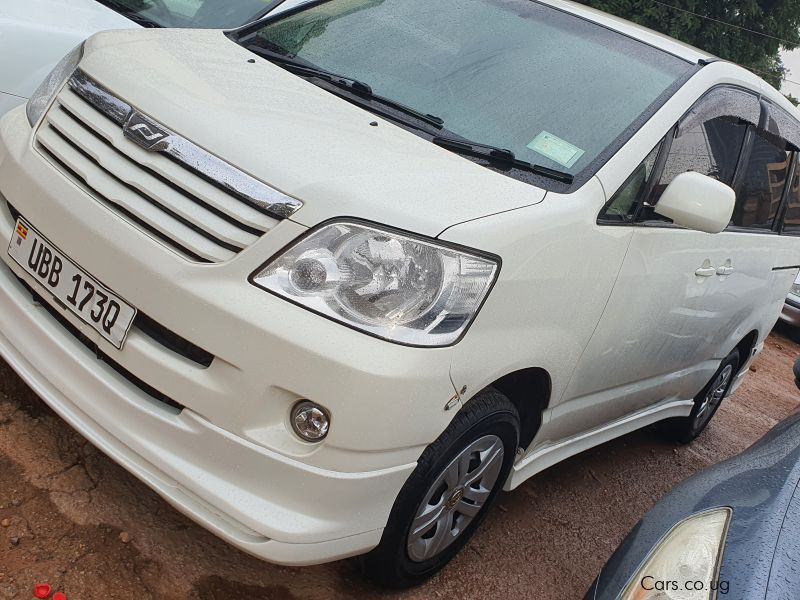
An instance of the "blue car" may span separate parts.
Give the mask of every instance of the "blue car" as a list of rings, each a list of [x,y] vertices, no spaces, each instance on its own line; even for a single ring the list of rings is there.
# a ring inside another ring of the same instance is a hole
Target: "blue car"
[[[670,491],[639,522],[611,557],[587,594],[586,599],[609,600],[713,600],[717,598],[752,600],[797,600],[800,596],[800,413],[795,413],[783,421],[743,453],[693,476]],[[800,374],[800,363],[794,373]]]

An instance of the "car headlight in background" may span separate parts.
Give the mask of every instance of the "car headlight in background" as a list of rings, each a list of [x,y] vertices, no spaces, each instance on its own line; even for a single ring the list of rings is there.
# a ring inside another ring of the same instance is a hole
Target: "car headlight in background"
[[[800,283],[793,283],[790,289],[790,293],[791,293],[797,296],[800,296]]]
[[[717,597],[719,567],[732,510],[725,507],[692,515],[675,526],[654,549],[620,596],[620,600],[712,600]]]
[[[387,340],[421,346],[443,346],[455,342],[472,321],[491,287],[499,269],[497,260],[387,229],[360,223],[343,221],[327,224],[313,231],[256,272],[251,278],[253,284],[330,318]]]
[[[33,127],[42,117],[56,94],[76,69],[83,55],[84,44],[81,43],[65,56],[54,68],[43,81],[30,98],[26,106],[26,112],[29,123]]]

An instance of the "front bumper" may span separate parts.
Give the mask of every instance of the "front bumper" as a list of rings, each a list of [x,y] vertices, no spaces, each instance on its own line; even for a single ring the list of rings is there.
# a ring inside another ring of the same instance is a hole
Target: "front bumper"
[[[233,260],[217,265],[197,265],[182,259],[98,203],[36,152],[22,108],[0,120],[0,197],[0,244],[8,244],[14,225],[6,200],[73,260],[151,318],[211,353],[215,361],[205,369],[159,346],[134,328],[120,352],[67,312],[60,316],[127,372],[185,407],[181,409],[159,402],[103,362],[42,307],[36,304],[19,279],[44,296],[45,292],[2,251],[4,265],[0,265],[0,352],[38,394],[78,431],[191,518],[243,550],[276,563],[297,565],[325,562],[367,551],[377,544],[395,499],[423,448],[442,432],[453,415],[443,408],[454,392],[449,376],[450,349],[418,349],[389,344],[339,325],[247,285],[246,276],[305,229],[286,220]],[[301,397],[322,403],[332,414],[331,433],[323,443],[309,446],[295,437],[287,423],[289,408]]]
[[[247,513],[247,522],[283,539],[310,537],[325,527],[324,519],[344,507],[335,505],[346,496],[375,497],[375,490],[398,489],[413,466],[348,476],[305,467],[235,438],[188,410],[175,414],[154,406],[121,377],[98,368],[102,364],[86,349],[77,347],[41,307],[37,307],[8,270],[0,266],[0,354],[41,398],[88,440],[162,496],[177,509],[241,550],[280,564],[303,565],[342,558],[368,550],[379,542],[382,528],[325,542],[288,543],[269,538],[234,518],[197,495],[209,492],[236,504],[236,512]],[[274,486],[293,487],[299,492],[324,499],[328,507],[317,515],[304,514],[259,495],[259,486],[247,480],[257,477]],[[180,471],[178,479],[167,474],[164,469]],[[81,408],[69,398],[81,398]],[[136,450],[121,441],[127,437]],[[381,499],[390,506],[391,498]]]

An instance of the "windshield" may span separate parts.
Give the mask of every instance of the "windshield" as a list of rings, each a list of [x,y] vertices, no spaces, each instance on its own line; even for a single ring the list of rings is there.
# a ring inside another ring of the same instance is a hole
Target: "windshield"
[[[142,24],[163,27],[188,28],[232,28],[241,26],[264,14],[272,0],[96,0],[100,3]]]
[[[691,63],[574,15],[528,0],[331,0],[277,19],[239,40],[242,44],[292,56],[332,72],[369,84],[375,94],[396,100],[423,113],[442,118],[446,129],[469,140],[511,150],[518,159],[574,175],[582,171],[638,119],[665,91],[692,68]]]

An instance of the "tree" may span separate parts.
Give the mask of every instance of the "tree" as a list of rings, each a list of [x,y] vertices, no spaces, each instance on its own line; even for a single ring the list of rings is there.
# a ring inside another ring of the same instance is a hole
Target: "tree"
[[[781,48],[791,50],[800,46],[800,2],[795,0],[577,0],[584,4],[622,17],[698,47],[716,56],[739,64],[754,71],[778,89],[786,72],[779,55]]]

